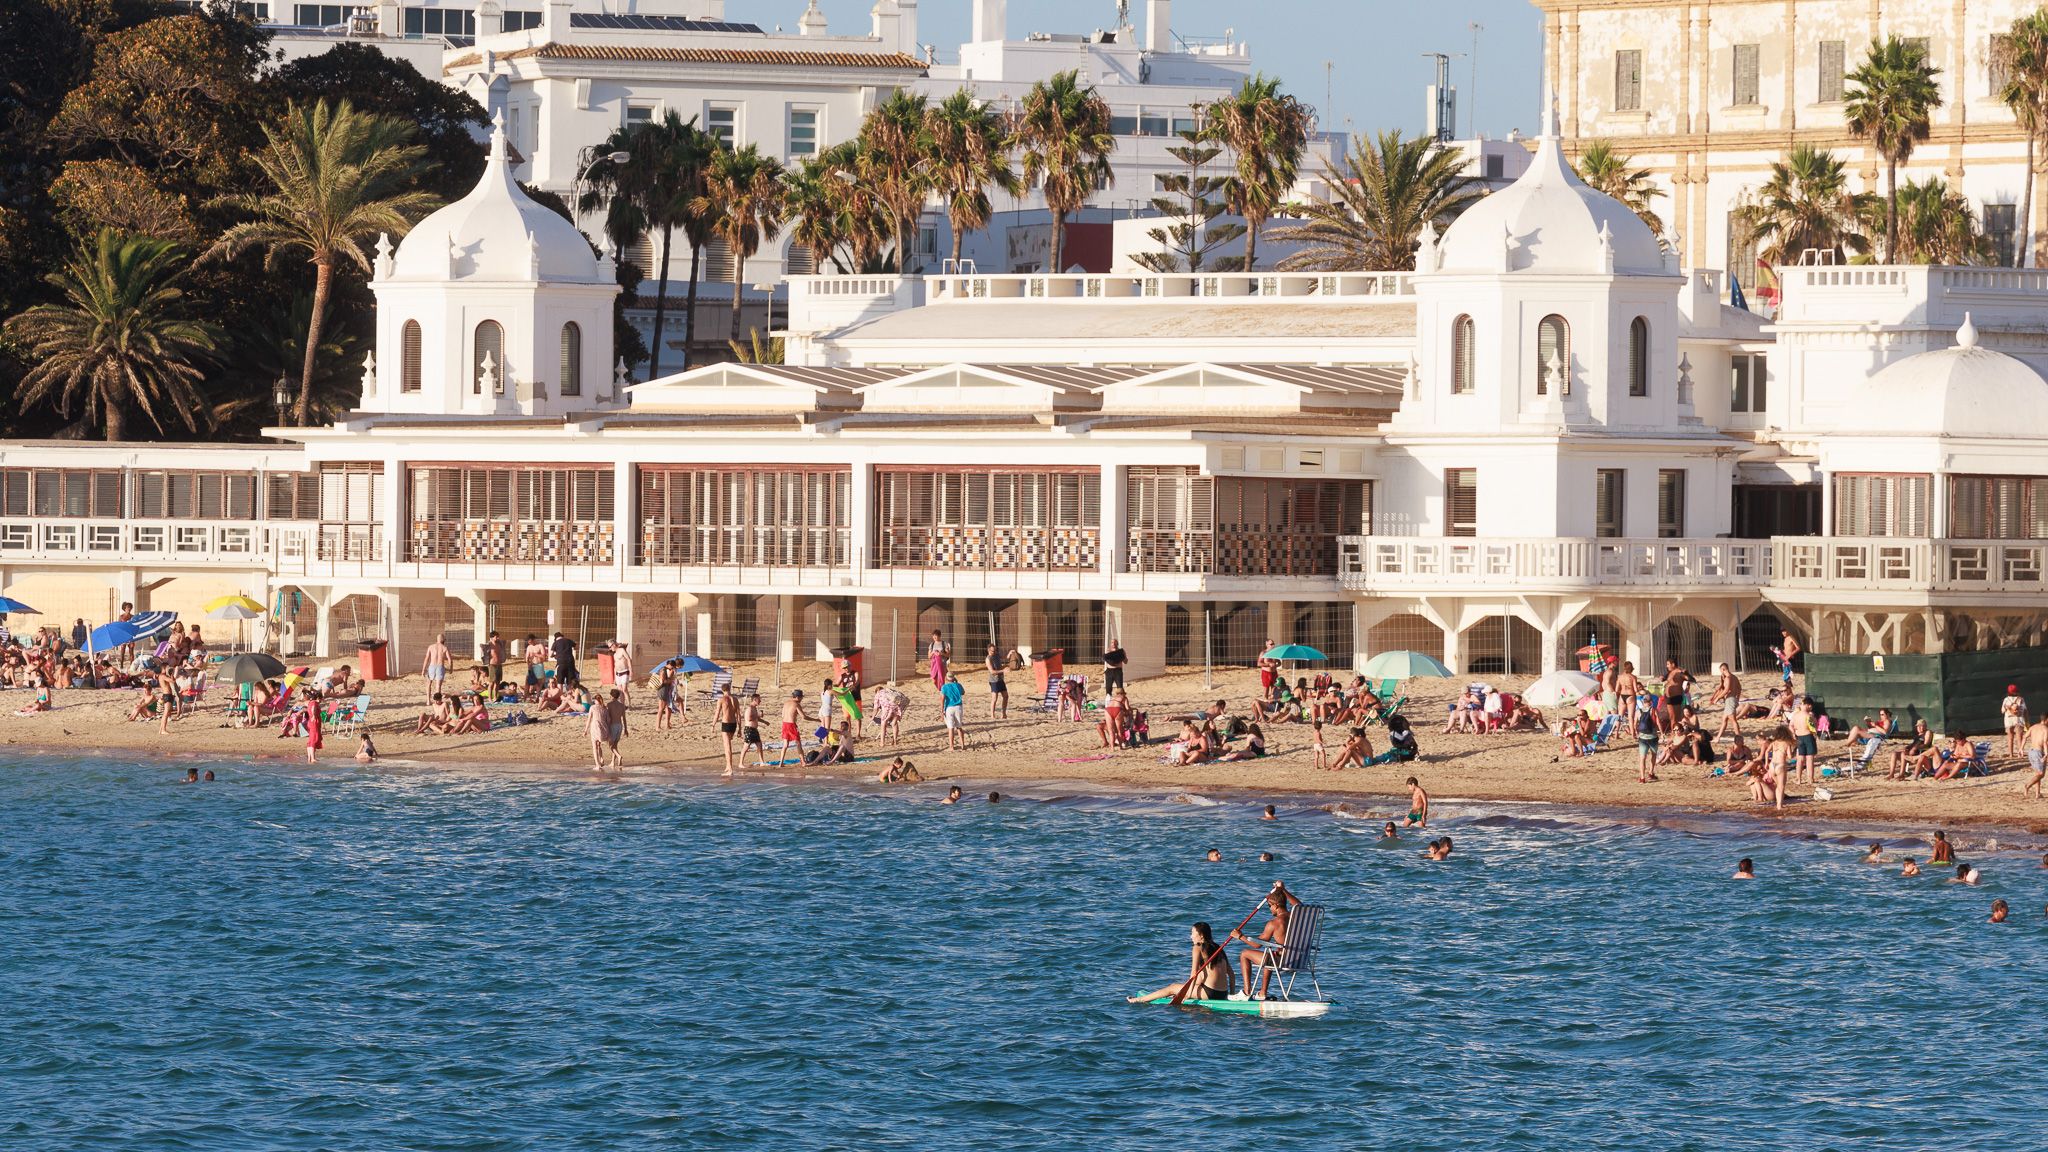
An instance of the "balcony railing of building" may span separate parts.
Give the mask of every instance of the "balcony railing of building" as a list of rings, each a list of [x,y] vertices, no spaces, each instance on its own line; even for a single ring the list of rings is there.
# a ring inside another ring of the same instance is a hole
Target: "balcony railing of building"
[[[1889,537],[1780,538],[1773,540],[1775,583],[1787,587],[1807,587],[1849,590],[1924,591],[1951,593],[2011,593],[2040,596],[2048,593],[2048,540],[1942,540]]]
[[[803,526],[787,527],[765,526],[730,527],[681,525],[650,521],[643,523],[635,563],[640,566],[797,568],[847,568],[852,563],[852,541],[850,528]]]
[[[1318,301],[1353,302],[1361,298],[1413,296],[1412,274],[1392,272],[1308,273],[1168,273],[1136,272],[1109,274],[1081,273],[947,274],[925,278],[930,301],[1119,300],[1203,299],[1208,300],[1287,300],[1300,305]]]
[[[1101,562],[1099,529],[1088,527],[907,527],[886,525],[877,528],[877,543],[871,557],[874,568],[897,569],[1036,571],[1098,571]]]
[[[614,525],[609,521],[538,521],[414,519],[407,545],[407,561],[417,563],[450,563],[577,565],[600,566],[613,563]]]
[[[1350,536],[1339,539],[1339,569],[1344,588],[1356,591],[1443,591],[1469,587],[1492,588],[1711,587],[1759,587],[1771,579],[1773,548],[1767,541],[1719,539],[1527,538]]]
[[[138,520],[72,519],[60,520],[22,519],[0,521],[0,561],[162,562],[262,562],[267,554],[266,528],[251,521]]]
[[[1128,532],[1126,566],[1130,572],[1200,574],[1234,577],[1332,578],[1338,574],[1338,535],[1311,527],[1222,527],[1212,531],[1172,529],[1133,529]]]

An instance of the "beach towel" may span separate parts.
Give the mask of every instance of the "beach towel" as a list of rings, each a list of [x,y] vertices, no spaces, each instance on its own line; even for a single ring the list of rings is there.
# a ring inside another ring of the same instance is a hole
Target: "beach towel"
[[[834,687],[830,691],[843,709],[856,721],[864,721],[864,715],[860,701],[859,693],[853,689]]]

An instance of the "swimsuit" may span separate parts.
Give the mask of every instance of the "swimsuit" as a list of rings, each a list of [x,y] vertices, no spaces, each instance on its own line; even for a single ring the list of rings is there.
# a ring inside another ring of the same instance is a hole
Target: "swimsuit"
[[[763,744],[758,727],[748,726],[743,733],[743,742],[747,745],[759,745]]]
[[[734,722],[721,722],[719,728],[722,734],[731,735],[737,731],[738,725]]]
[[[784,721],[782,725],[782,738],[785,743],[800,743],[800,738],[798,726],[795,722]]]

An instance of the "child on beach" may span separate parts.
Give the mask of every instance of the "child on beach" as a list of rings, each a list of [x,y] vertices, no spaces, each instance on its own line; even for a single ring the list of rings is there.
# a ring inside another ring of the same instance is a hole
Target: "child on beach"
[[[308,688],[305,699],[306,757],[308,763],[317,763],[317,751],[323,747],[322,730],[322,709],[323,699],[319,690]]]
[[[1312,733],[1311,758],[1312,767],[1316,769],[1329,769],[1328,755],[1323,736],[1323,724],[1320,718],[1313,722]]]
[[[355,758],[359,763],[375,763],[379,757],[369,732],[362,732],[360,736]]]
[[[766,769],[765,746],[761,730],[763,719],[759,695],[754,694],[747,697],[742,722],[742,746],[740,754],[740,767],[744,769],[746,753],[751,750],[757,755],[759,766]]]

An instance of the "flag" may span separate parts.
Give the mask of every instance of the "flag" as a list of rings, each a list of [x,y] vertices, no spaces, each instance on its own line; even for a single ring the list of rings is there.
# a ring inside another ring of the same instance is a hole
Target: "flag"
[[[1731,276],[1730,281],[1731,286],[1730,295],[1730,303],[1735,307],[1748,311],[1748,306],[1739,280]]]

